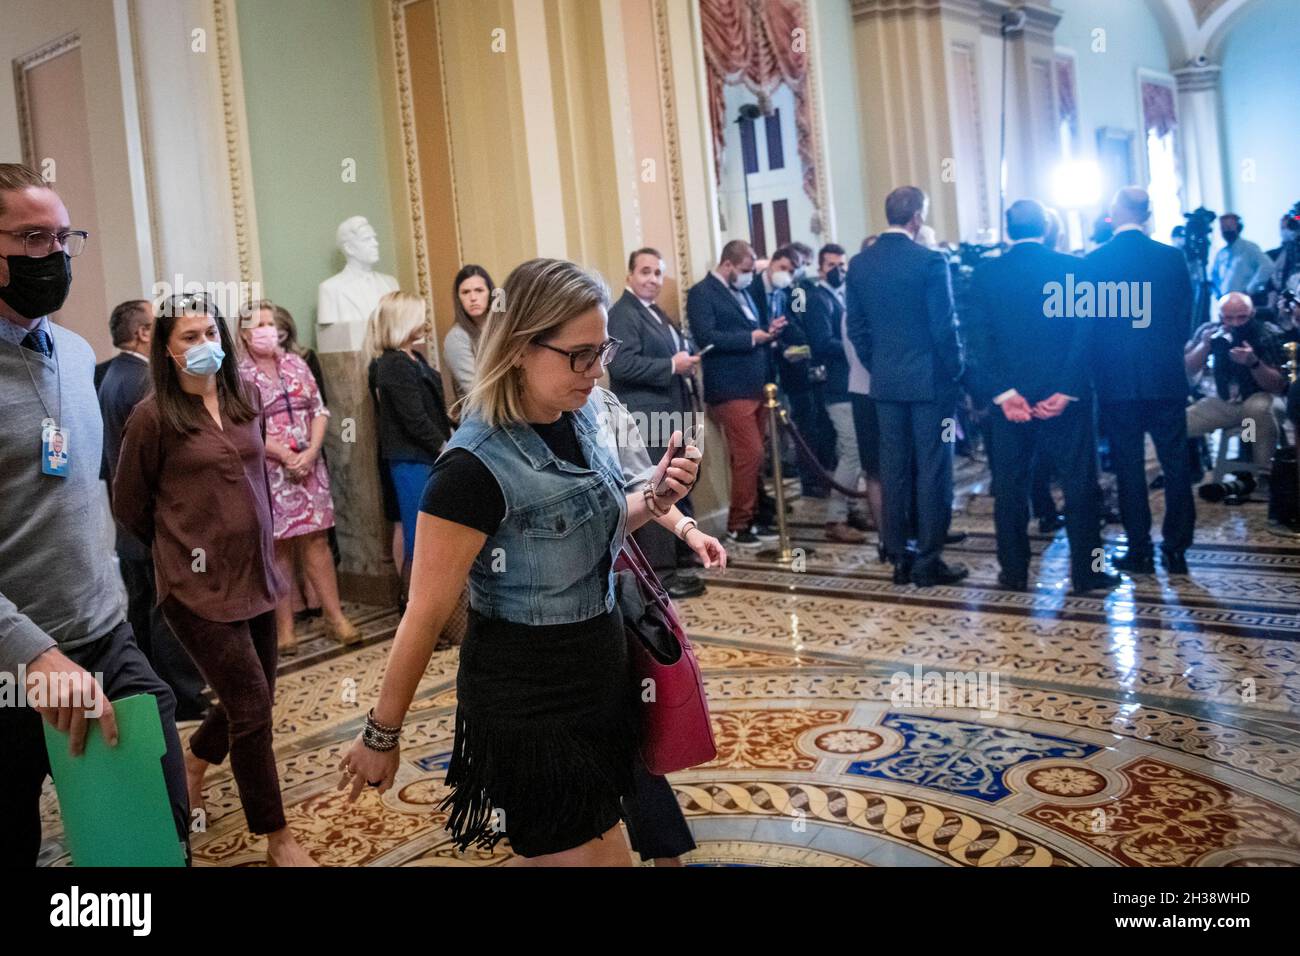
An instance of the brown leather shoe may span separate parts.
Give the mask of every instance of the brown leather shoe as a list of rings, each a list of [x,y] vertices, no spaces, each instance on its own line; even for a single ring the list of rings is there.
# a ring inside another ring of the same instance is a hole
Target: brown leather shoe
[[[846,523],[826,523],[825,532],[828,540],[839,543],[854,544],[861,544],[867,542],[867,535],[861,531],[854,529]]]

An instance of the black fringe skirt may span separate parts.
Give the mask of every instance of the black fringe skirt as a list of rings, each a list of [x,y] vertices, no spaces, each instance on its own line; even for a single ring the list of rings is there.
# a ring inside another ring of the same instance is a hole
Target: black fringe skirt
[[[440,805],[449,815],[447,827],[462,851],[473,845],[490,850],[504,836],[518,855],[532,857],[572,849],[606,832],[622,818],[621,797],[632,793],[637,740],[625,639],[618,610],[576,624],[530,627],[485,618],[470,609],[468,631],[461,649],[457,683],[458,701],[453,752],[446,779],[452,791]]]

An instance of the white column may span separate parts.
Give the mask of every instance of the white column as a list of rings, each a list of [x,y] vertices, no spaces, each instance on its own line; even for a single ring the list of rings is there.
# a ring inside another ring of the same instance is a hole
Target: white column
[[[238,290],[239,282],[261,279],[248,155],[234,3],[227,0],[132,0],[128,4],[137,82],[137,99],[152,227],[155,281],[175,286],[178,275],[183,283],[214,284],[223,312],[234,314],[247,290]]]
[[[1221,69],[1217,64],[1192,65],[1172,72],[1177,80],[1179,137],[1181,144],[1186,205],[1190,210],[1202,206],[1221,213],[1227,210],[1222,145],[1219,128],[1219,86]]]

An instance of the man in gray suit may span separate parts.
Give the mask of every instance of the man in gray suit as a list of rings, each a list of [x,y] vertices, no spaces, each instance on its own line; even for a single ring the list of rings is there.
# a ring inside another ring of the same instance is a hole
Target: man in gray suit
[[[608,312],[609,335],[622,343],[609,369],[611,389],[634,416],[653,462],[660,462],[673,432],[703,420],[696,395],[694,374],[700,360],[689,340],[656,303],[663,285],[664,263],[658,250],[643,247],[630,254],[625,292]],[[704,584],[696,574],[678,570],[679,559],[684,562],[690,555],[681,553],[670,533],[651,522],[633,534],[673,598],[684,598],[704,593]],[[688,497],[677,504],[684,514],[693,514]]]

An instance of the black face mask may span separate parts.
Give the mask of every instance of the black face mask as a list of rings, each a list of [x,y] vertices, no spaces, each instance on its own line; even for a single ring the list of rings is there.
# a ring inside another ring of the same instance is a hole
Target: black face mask
[[[6,256],[9,272],[9,285],[0,286],[0,299],[25,318],[36,319],[57,311],[64,303],[69,292],[72,278],[69,255],[61,251],[37,259],[24,255]]]
[[[835,267],[829,271],[826,277],[827,284],[834,288],[838,288],[844,283],[844,270],[840,267]]]

